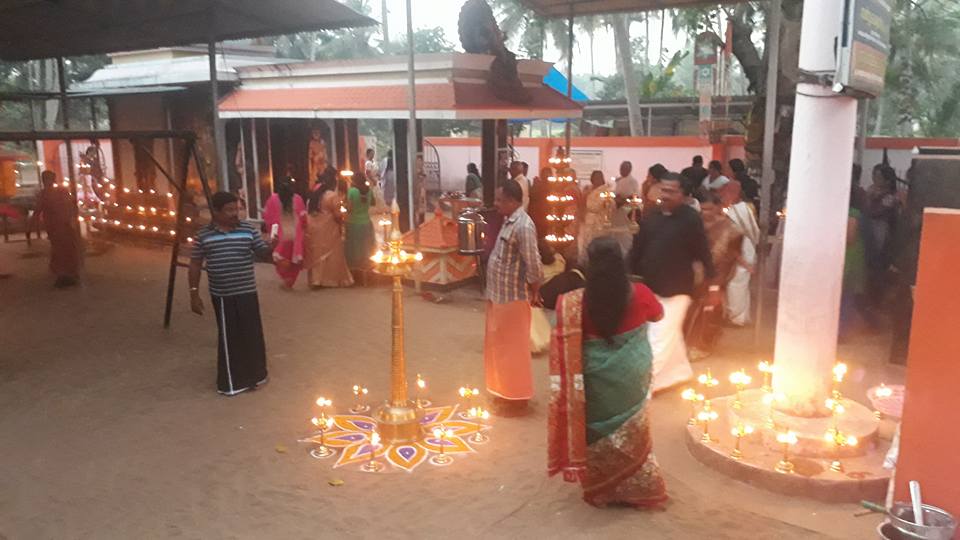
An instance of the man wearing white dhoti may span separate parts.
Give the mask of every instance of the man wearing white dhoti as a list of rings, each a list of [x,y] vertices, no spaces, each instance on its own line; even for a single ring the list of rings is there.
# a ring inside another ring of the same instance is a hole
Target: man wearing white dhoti
[[[630,258],[632,272],[643,277],[645,283],[657,296],[664,308],[663,320],[649,324],[649,338],[653,354],[653,381],[652,388],[654,392],[677,385],[692,378],[693,373],[689,363],[683,332],[683,323],[694,289],[694,261],[701,261],[708,284],[708,304],[717,306],[720,302],[720,288],[715,282],[717,278],[702,221],[698,213],[684,203],[680,175],[669,173],[660,180],[660,204],[657,210],[647,213],[634,240]]]
[[[726,302],[725,307],[727,320],[732,324],[738,326],[744,326],[750,322],[751,301],[750,284],[756,261],[756,251],[760,233],[759,227],[752,211],[748,204],[738,197],[738,202],[727,207],[724,212],[742,235],[741,252],[736,264],[733,276],[728,283],[726,289]]]

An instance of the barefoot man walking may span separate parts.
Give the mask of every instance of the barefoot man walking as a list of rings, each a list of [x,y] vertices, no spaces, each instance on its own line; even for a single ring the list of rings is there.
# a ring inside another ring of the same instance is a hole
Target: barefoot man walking
[[[271,238],[271,245],[264,241],[259,231],[251,224],[239,219],[238,198],[231,193],[219,192],[211,197],[212,222],[199,231],[194,244],[189,271],[191,307],[193,312],[202,315],[205,308],[198,292],[202,266],[206,260],[209,290],[218,327],[218,344],[217,385],[219,393],[230,396],[255,388],[267,380],[266,356],[254,271],[254,260],[270,261],[276,239]]]

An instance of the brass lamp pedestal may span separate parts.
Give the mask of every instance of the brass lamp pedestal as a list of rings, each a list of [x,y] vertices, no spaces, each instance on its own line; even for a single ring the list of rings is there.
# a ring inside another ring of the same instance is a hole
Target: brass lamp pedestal
[[[387,246],[387,251],[378,251],[372,258],[377,273],[391,276],[393,281],[392,298],[391,398],[377,411],[376,416],[378,424],[377,429],[384,444],[389,445],[417,442],[423,437],[421,426],[422,412],[408,397],[403,336],[404,332],[403,311],[403,292],[402,277],[422,258],[422,254],[410,254],[400,249],[401,243],[399,231],[394,227]],[[394,212],[393,223],[397,223],[398,215]]]

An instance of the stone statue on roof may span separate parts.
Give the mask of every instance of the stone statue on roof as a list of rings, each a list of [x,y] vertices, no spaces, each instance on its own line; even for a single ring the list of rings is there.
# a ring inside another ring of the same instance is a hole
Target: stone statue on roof
[[[461,44],[466,53],[487,54],[495,57],[491,64],[488,84],[496,97],[509,102],[522,104],[530,102],[532,98],[528,90],[523,85],[518,75],[516,55],[506,48],[504,35],[499,28],[491,8],[485,0],[467,0],[462,6],[459,17],[458,26]]]

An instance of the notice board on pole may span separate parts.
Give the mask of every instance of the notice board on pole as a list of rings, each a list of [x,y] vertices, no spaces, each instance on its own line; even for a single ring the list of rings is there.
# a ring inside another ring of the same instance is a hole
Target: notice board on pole
[[[893,0],[844,0],[843,25],[834,84],[843,92],[862,96],[875,97],[882,93],[890,48],[890,32]]]

